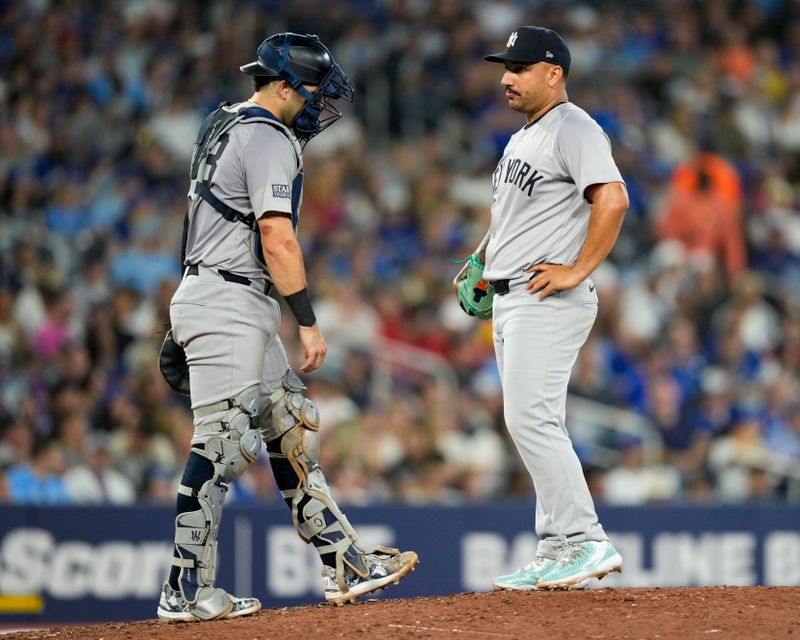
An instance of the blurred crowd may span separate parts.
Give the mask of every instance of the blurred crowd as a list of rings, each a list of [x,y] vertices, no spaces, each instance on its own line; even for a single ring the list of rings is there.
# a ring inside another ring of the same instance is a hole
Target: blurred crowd
[[[523,124],[502,98],[498,65],[483,63],[482,54],[503,48],[510,32],[522,24],[544,24],[561,32],[572,50],[569,96],[608,132],[632,203],[617,248],[593,276],[600,298],[599,318],[575,368],[570,394],[643,417],[641,433],[603,428],[575,438],[595,499],[606,503],[799,501],[800,425],[800,2],[775,0],[637,1],[388,0],[179,2],[175,0],[35,0],[0,3],[0,501],[22,504],[172,502],[193,429],[188,401],[167,389],[155,364],[172,295],[180,277],[179,248],[186,201],[188,162],[199,123],[220,101],[249,98],[251,81],[238,71],[268,33],[285,30],[319,33],[357,84],[357,100],[341,122],[308,144],[300,231],[316,312],[331,351],[323,369],[304,378],[322,416],[322,466],[341,503],[482,501],[528,496],[533,491],[506,434],[489,324],[463,315],[451,293],[450,280],[487,228],[492,172],[507,138]],[[263,456],[231,487],[230,500],[258,504],[279,499]],[[300,363],[294,323],[286,311],[281,332],[293,364]]]

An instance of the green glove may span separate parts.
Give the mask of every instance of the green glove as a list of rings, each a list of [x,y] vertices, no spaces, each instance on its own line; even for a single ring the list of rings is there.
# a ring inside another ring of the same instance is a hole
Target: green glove
[[[465,275],[457,284],[457,298],[460,306],[468,315],[475,316],[483,320],[491,319],[492,315],[492,303],[494,295],[493,287],[482,278],[485,266],[480,260],[477,251],[463,262],[467,262]]]

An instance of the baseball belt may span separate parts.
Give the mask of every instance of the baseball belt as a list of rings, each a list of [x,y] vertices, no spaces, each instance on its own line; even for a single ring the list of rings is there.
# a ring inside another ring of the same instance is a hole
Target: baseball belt
[[[245,286],[251,286],[256,282],[247,277],[232,273],[222,269],[215,269],[204,267],[203,268],[215,273],[222,277],[223,280],[239,284]],[[186,271],[186,275],[199,276],[201,267],[199,265],[189,265]],[[264,291],[265,295],[269,295],[273,285],[267,280]]]

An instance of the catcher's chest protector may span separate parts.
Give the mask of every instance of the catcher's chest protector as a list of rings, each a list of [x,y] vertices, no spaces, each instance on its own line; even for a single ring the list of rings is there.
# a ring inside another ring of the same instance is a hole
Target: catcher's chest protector
[[[214,163],[224,150],[227,144],[229,131],[238,124],[267,123],[282,132],[292,144],[295,154],[299,172],[292,185],[292,225],[296,229],[299,219],[299,208],[304,176],[302,161],[302,150],[296,138],[287,127],[268,111],[257,106],[242,108],[227,102],[208,115],[200,128],[195,144],[190,174],[191,181],[188,195],[191,200],[203,199],[229,222],[241,222],[257,233],[258,229],[253,211],[242,212],[227,205],[213,193],[207,180]],[[188,213],[184,226],[182,253],[182,262],[185,262],[189,220]]]

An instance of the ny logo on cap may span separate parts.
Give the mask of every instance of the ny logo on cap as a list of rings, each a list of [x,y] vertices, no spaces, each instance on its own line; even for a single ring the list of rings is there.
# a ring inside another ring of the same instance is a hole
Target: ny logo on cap
[[[545,56],[548,58],[552,58],[554,57],[553,53],[552,53],[548,50],[547,52],[546,50]]]
[[[510,35],[505,47],[509,48],[513,47],[518,37],[518,35],[516,31]]]

